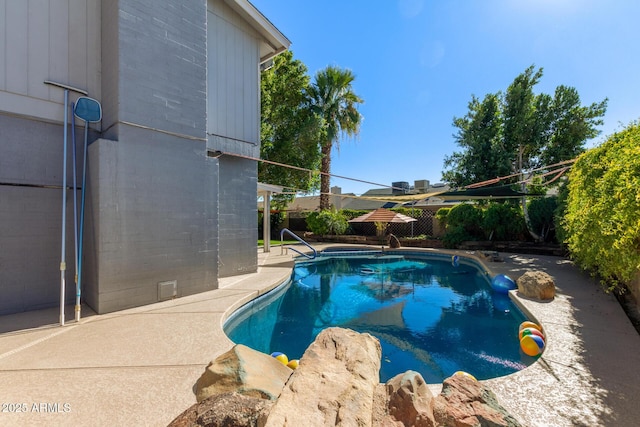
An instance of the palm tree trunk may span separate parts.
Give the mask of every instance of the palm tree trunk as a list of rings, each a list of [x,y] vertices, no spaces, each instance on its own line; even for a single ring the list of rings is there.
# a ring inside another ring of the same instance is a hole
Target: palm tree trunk
[[[330,175],[329,177],[331,162],[331,157],[332,141],[327,141],[322,145],[321,150],[322,154],[321,165],[321,184],[320,189],[321,193],[320,198],[320,210],[326,210],[330,209],[330,199],[329,195],[330,191]]]

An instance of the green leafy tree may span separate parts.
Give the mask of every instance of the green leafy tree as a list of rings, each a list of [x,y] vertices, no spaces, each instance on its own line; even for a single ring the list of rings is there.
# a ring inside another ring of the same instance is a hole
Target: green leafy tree
[[[606,111],[607,100],[582,107],[576,88],[558,85],[553,96],[546,94],[535,94],[533,90],[543,76],[542,68],[537,69],[532,65],[514,79],[505,92],[486,95],[482,103],[473,95],[466,117],[454,119],[453,124],[458,130],[454,140],[463,150],[445,158],[443,177],[450,184],[459,187],[520,171],[571,159],[583,151],[585,141],[598,135],[596,127],[602,124],[602,118]]]
[[[571,255],[581,267],[598,275],[609,285],[609,289],[615,289],[629,282],[640,273],[640,122],[635,122],[622,131],[611,136],[600,146],[581,155],[570,172],[565,216],[563,225],[566,242]]]
[[[320,118],[309,107],[307,92],[310,82],[306,67],[301,61],[294,59],[292,51],[286,51],[276,57],[272,68],[262,73],[261,82],[261,159],[317,171],[320,165],[320,148],[318,142],[323,139],[324,132]],[[283,186],[291,189],[308,191],[319,188],[318,176],[306,172],[262,162],[260,162],[258,172],[259,181]],[[274,200],[275,207],[282,207],[293,199],[293,195],[275,195]]]
[[[313,83],[308,90],[312,110],[323,119],[323,137],[320,141],[321,153],[321,183],[320,210],[330,209],[330,202],[329,197],[330,187],[331,154],[334,144],[338,147],[340,136],[353,136],[358,135],[362,117],[356,107],[364,101],[353,91],[352,84],[356,76],[349,70],[331,66],[318,72]]]
[[[584,141],[594,138],[600,133],[595,127],[603,124],[602,118],[606,112],[607,100],[587,106],[582,106],[578,92],[575,88],[560,85],[556,90],[550,110],[551,127],[548,131],[548,137],[545,141],[544,150],[540,155],[540,165],[548,165],[574,158],[584,151]]]
[[[543,148],[546,133],[550,125],[549,108],[551,101],[550,96],[543,94],[536,96],[533,92],[533,88],[539,81],[543,73],[541,68],[536,71],[534,66],[530,66],[525,72],[516,77],[509,86],[504,97],[502,111],[504,119],[503,136],[503,145],[505,150],[510,156],[512,171],[516,172],[523,168],[528,169],[535,166],[535,161]]]
[[[481,101],[473,95],[468,107],[470,111],[462,118],[454,118],[454,126],[459,129],[455,137],[456,144],[462,148],[464,152],[456,152],[445,158],[445,168],[452,167],[447,171],[443,172],[443,179],[457,187],[465,186],[475,182],[486,181],[509,173],[511,168],[508,157],[502,145],[501,130],[502,124],[499,95],[489,94]]]

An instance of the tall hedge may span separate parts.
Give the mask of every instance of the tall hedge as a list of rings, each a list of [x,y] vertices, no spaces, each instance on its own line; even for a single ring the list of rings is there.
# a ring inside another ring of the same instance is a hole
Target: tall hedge
[[[449,209],[445,208],[441,208],[435,216],[445,223],[445,234],[443,237],[443,243],[446,248],[456,248],[464,241],[477,240],[483,237],[482,229],[483,213],[482,209],[472,204],[459,204]]]
[[[640,270],[640,123],[634,122],[622,131],[611,136],[600,146],[581,155],[573,167],[569,176],[569,190],[563,226],[566,234],[565,239],[572,256],[580,266],[601,277],[608,285],[610,290],[629,282]]]
[[[555,213],[558,208],[558,196],[551,196],[549,197],[540,197],[532,199],[528,203],[528,215],[531,227],[534,232],[542,237],[544,241],[554,241],[556,237],[555,222]]]
[[[522,211],[519,206],[511,203],[504,203],[490,202],[484,213],[482,226],[487,238],[494,240],[523,240],[527,232],[526,225]]]

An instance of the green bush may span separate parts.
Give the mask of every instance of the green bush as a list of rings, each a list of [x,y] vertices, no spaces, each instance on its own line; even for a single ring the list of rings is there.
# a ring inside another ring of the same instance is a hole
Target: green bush
[[[327,234],[327,228],[325,223],[319,216],[321,212],[312,212],[307,215],[306,219],[307,227],[312,233],[319,235],[323,235]]]
[[[390,210],[394,212],[414,218],[419,219],[421,210],[419,209],[410,208],[404,207],[400,207],[396,208],[391,208]]]
[[[564,219],[566,214],[567,208],[567,202],[569,190],[568,189],[567,181],[564,181],[562,185],[559,188],[557,199],[557,207],[554,213],[554,219],[556,239],[559,243],[565,243],[567,239],[567,235],[566,230],[564,224]]]
[[[457,248],[463,241],[476,240],[482,237],[482,229],[483,213],[481,209],[471,204],[460,204],[450,208],[440,208],[435,217],[445,224],[445,233],[443,237],[443,243],[446,248]]]
[[[435,217],[439,220],[442,225],[442,226],[446,227],[448,215],[451,210],[451,208],[440,208],[436,213]]]
[[[447,231],[454,228],[461,227],[473,238],[481,238],[482,236],[483,210],[471,204],[459,204],[453,207],[452,207],[446,218],[446,223]]]
[[[563,224],[566,234],[566,243],[571,254],[579,266],[601,277],[611,290],[631,281],[640,269],[640,123],[635,122],[622,131],[611,136],[600,146],[590,150],[579,157],[569,175],[569,190],[566,213]]]
[[[459,225],[451,227],[447,227],[446,231],[442,239],[444,247],[447,248],[454,249],[458,247],[462,242],[466,241],[475,240],[474,236],[467,232],[464,227]]]
[[[314,234],[321,235],[335,235],[344,234],[348,227],[348,222],[343,213],[332,210],[322,210],[324,211],[310,213],[307,217],[307,226]]]
[[[544,241],[555,241],[555,213],[558,208],[558,199],[555,195],[551,197],[541,197],[532,199],[528,204],[528,213],[530,226],[534,232],[542,237]]]
[[[359,216],[369,213],[371,211],[365,210],[345,209],[343,209],[340,211],[344,217],[348,220],[350,220]]]
[[[485,210],[482,225],[485,235],[492,240],[522,240],[527,231],[522,212],[520,208],[510,203],[501,203],[491,202]]]
[[[432,239],[432,237],[428,235],[424,234],[419,234],[421,235],[411,236],[407,236],[403,237],[404,240],[419,241],[423,240]]]

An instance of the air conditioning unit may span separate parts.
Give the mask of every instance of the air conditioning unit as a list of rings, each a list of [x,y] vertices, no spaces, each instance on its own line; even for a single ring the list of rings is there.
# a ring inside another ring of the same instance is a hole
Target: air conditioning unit
[[[430,181],[428,180],[415,180],[414,183],[415,189],[417,193],[427,193],[430,185]]]
[[[392,193],[394,195],[401,195],[409,193],[410,189],[410,186],[408,182],[402,181],[400,182],[392,182],[392,188],[393,186]]]

